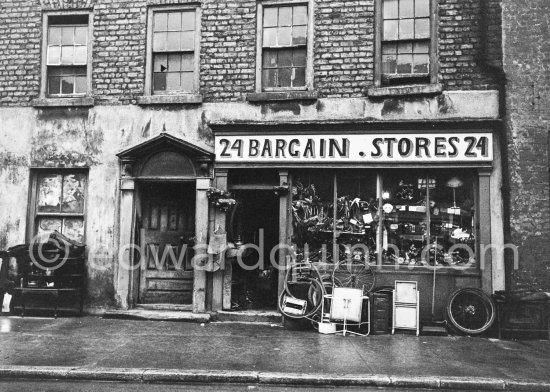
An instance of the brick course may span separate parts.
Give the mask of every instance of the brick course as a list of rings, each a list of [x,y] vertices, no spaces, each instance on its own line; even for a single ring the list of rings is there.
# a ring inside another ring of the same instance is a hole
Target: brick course
[[[93,93],[97,104],[134,104],[138,96],[143,95],[146,42],[146,11],[148,5],[169,4],[187,4],[188,0],[41,0],[9,0],[0,3],[0,105],[7,106],[27,105],[39,95],[41,38],[42,33],[41,10],[93,8]],[[361,97],[374,82],[374,40],[375,0],[337,1],[315,0],[314,83],[320,97]],[[254,92],[255,84],[256,40],[256,0],[217,1],[202,0],[201,76],[200,88],[206,102],[227,101],[242,101],[246,93]],[[447,89],[495,89],[495,80],[479,63],[482,36],[480,0],[439,0],[439,79]],[[491,36],[498,37],[500,32],[500,22],[487,28]],[[498,56],[498,43],[493,43],[488,50]],[[489,0],[489,8],[493,10],[500,0]],[[499,19],[494,11],[491,17]]]

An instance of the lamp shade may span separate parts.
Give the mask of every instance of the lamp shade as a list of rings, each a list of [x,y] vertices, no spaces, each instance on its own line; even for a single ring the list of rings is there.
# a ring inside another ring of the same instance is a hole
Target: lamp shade
[[[457,177],[453,177],[447,181],[446,186],[450,188],[458,188],[463,186],[464,184],[462,180]]]

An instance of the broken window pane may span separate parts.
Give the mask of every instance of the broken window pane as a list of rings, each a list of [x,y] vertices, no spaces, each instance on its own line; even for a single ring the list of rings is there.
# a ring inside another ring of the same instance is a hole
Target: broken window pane
[[[45,175],[38,178],[38,212],[60,212],[61,199],[62,177],[61,175]]]
[[[154,73],[153,78],[153,89],[156,91],[165,91],[166,89],[166,73]]]
[[[263,23],[264,27],[272,27],[277,26],[278,14],[278,8],[273,7],[269,7],[264,9],[264,19]]]
[[[155,12],[154,15],[154,31],[167,31],[167,13],[165,12]]]
[[[429,71],[429,55],[425,54],[416,54],[418,55],[414,55],[414,68],[413,72],[416,73],[428,73]]]
[[[384,40],[396,40],[398,37],[398,21],[396,20],[386,20],[385,22],[384,20],[383,31],[384,29],[383,34]]]
[[[64,176],[63,181],[62,210],[62,212],[80,213],[84,213],[84,204],[85,184],[86,176],[83,174],[73,174]]]
[[[415,0],[415,16],[418,17],[428,17],[430,13],[430,3],[429,5],[430,0]]]
[[[280,7],[279,10],[279,15],[278,26],[291,26],[292,24],[292,7]]]
[[[305,45],[307,41],[307,27],[305,26],[295,26],[293,29],[292,44],[295,45]]]
[[[37,223],[38,227],[37,230],[37,237],[38,242],[46,242],[49,236],[53,231],[57,231],[62,232],[61,225],[62,227],[62,221],[58,218],[40,218]]]
[[[307,25],[307,6],[303,5],[305,6],[295,6],[293,12],[293,25]]]
[[[412,55],[406,54],[402,54],[404,55],[399,55],[397,59],[397,73],[410,74],[412,71]]]
[[[162,55],[158,54],[154,56],[154,72],[165,72],[167,69],[168,64],[167,63],[167,55]]]
[[[51,95],[56,95],[60,94],[61,91],[60,86],[61,82],[61,78],[58,76],[49,76],[48,79],[48,94]]]
[[[62,77],[61,84],[61,93],[64,94],[73,94],[74,92],[74,77],[70,76],[65,76],[67,77]]]
[[[414,19],[405,19],[399,21],[399,39],[410,39],[414,38]]]
[[[383,5],[383,18],[386,19],[397,19],[398,17],[398,0],[384,0]]]
[[[62,231],[61,232],[68,237],[73,240],[80,242],[84,242],[84,224],[83,219],[79,218],[74,219],[72,218],[64,219]]]
[[[416,19],[415,22],[415,34],[414,38],[429,38],[430,34],[430,23],[429,18],[423,18],[421,19]]]

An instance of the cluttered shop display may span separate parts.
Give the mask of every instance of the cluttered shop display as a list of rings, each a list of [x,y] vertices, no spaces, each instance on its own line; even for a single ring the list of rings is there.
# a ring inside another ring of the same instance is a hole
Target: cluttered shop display
[[[406,265],[410,268],[426,266],[476,268],[475,246],[476,238],[475,172],[468,170],[442,170],[388,170],[383,172],[369,171],[334,171],[303,170],[293,173],[293,242],[299,257],[313,261],[335,262],[344,257],[351,257],[357,261],[367,261],[374,265],[381,261],[382,265]]]

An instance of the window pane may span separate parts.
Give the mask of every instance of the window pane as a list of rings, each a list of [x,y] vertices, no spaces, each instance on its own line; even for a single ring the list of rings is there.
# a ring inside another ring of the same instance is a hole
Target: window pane
[[[154,15],[154,31],[166,31],[167,29],[167,13],[163,12],[155,12]]]
[[[61,63],[64,64],[74,64],[74,47],[72,46],[62,46],[61,49]]]
[[[277,66],[277,51],[273,50],[265,50],[263,53],[263,67],[266,68],[272,68]]]
[[[414,38],[414,20],[412,19],[407,19],[403,20],[399,20],[399,39],[410,39]]]
[[[414,45],[414,53],[429,53],[429,43],[428,41],[424,41],[422,42],[415,42]]]
[[[278,82],[278,87],[290,87],[291,85],[291,81],[292,69],[290,68],[281,68],[279,69]]]
[[[180,32],[168,32],[167,35],[167,44],[166,49],[169,51],[176,51],[180,50]]]
[[[59,46],[50,46],[49,48],[48,46],[47,64],[50,65],[56,65],[60,64],[61,60],[61,47]]]
[[[169,72],[180,71],[181,63],[181,55],[177,54],[170,54],[172,55],[168,55],[168,70]]]
[[[290,67],[292,64],[292,51],[291,49],[288,49],[284,50],[280,50],[278,56],[278,67]]]
[[[413,72],[416,73],[428,73],[429,71],[429,55],[425,54],[421,54],[419,55],[414,55],[414,68]]]
[[[298,27],[293,27],[293,31],[292,44],[295,45],[305,45],[307,41],[306,42],[307,32],[307,26],[296,26]]]
[[[79,26],[75,28],[75,45],[86,45],[87,43],[87,32],[88,30],[86,26]]]
[[[170,72],[166,74],[166,90],[169,91],[176,91],[180,90],[180,73],[178,72]]]
[[[429,38],[430,36],[430,23],[429,18],[421,18],[423,19],[419,19],[415,20],[415,38]]]
[[[182,30],[194,30],[195,28],[195,12],[182,12]]]
[[[299,68],[294,68],[294,74],[293,87],[301,87],[305,86],[305,67],[301,67]]]
[[[392,74],[396,73],[397,62],[396,61],[396,56],[394,55],[383,55],[382,58],[382,72],[386,74]]]
[[[154,73],[153,78],[153,89],[156,91],[165,91],[166,89],[166,73]]]
[[[277,76],[278,72],[277,69],[265,69],[262,74],[262,78],[263,86],[266,87],[277,87]]]
[[[278,8],[272,7],[268,7],[270,8],[264,8],[264,17],[263,26],[266,27],[272,27],[277,26]]]
[[[61,41],[62,45],[73,45],[74,43],[74,27],[62,27],[62,39]]]
[[[182,73],[181,74],[181,90],[189,92],[194,90],[194,73],[192,72],[184,72]]]
[[[61,84],[61,93],[64,94],[73,94],[74,92],[74,77],[72,76],[68,76],[66,77],[62,77]]]
[[[87,78],[84,76],[77,76],[75,79],[75,93],[80,94],[85,94],[87,91]]]
[[[181,70],[184,71],[194,71],[195,66],[194,61],[194,54],[184,54],[182,55],[181,66]]]
[[[166,49],[167,33],[159,33],[157,32],[153,34],[153,50],[156,51],[165,51]]]
[[[292,28],[290,27],[283,27],[278,29],[277,40],[277,45],[280,46],[287,46],[291,45],[292,41],[291,38],[291,34]]]
[[[293,65],[296,66],[305,67],[306,65],[306,50],[304,49],[297,49],[293,50]]]
[[[408,55],[406,54],[404,55],[399,55],[397,59],[397,73],[404,74],[410,74],[412,71],[412,55]]]
[[[48,45],[60,45],[61,43],[61,28],[59,27],[51,27],[49,28],[48,39]]]
[[[62,223],[61,219],[53,218],[43,218],[38,220],[38,228],[37,230],[38,242],[46,242],[49,236],[52,232],[56,230],[62,232],[61,225],[62,227]]]
[[[60,212],[61,199],[62,179],[62,175],[46,175],[38,177],[38,212]]]
[[[83,242],[84,238],[84,224],[83,219],[79,218],[73,218],[69,219],[64,219],[62,233],[71,239],[79,242]]]
[[[430,12],[430,3],[429,5],[430,0],[415,0],[415,16],[418,17],[428,17]]]
[[[60,91],[61,78],[58,76],[49,76],[48,79],[48,94],[51,95],[55,95],[60,94],[61,90]]]
[[[384,26],[383,39],[386,40],[396,40],[398,37],[398,21],[394,20],[389,20],[391,21],[384,21]]]
[[[167,55],[163,55],[155,54],[153,59],[154,65],[154,72],[165,72],[167,69]]]
[[[414,16],[414,1],[412,0],[400,0],[399,3],[399,17],[400,19],[407,18],[413,18]]]
[[[398,0],[384,0],[383,5],[383,18],[386,19],[397,19],[398,17]]]
[[[195,45],[194,38],[194,31],[187,31],[181,33],[181,50],[193,50]]]
[[[277,40],[276,36],[277,32],[277,28],[265,28],[263,32],[263,46],[266,47],[272,47],[277,45]]]
[[[397,44],[393,43],[383,43],[382,46],[382,54],[396,54],[397,52]]]
[[[170,12],[168,15],[168,30],[171,31],[181,31],[181,13],[179,12]]]
[[[75,46],[74,49],[74,63],[77,64],[86,64],[87,62],[87,46]]]
[[[307,6],[295,6],[293,12],[293,25],[307,25]]]
[[[292,7],[280,7],[279,10],[279,15],[278,26],[291,26],[292,24]]]
[[[68,175],[65,175],[63,179],[63,189],[62,208],[62,212],[66,212],[83,213],[84,209],[84,197],[86,176],[83,174],[72,174]]]
[[[410,42],[400,42],[398,45],[398,53],[401,54],[405,53],[408,54],[412,53],[413,49],[413,44]]]

